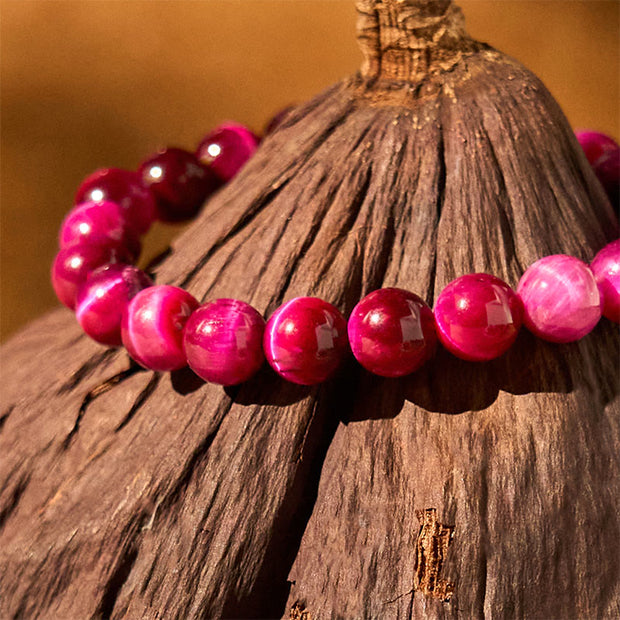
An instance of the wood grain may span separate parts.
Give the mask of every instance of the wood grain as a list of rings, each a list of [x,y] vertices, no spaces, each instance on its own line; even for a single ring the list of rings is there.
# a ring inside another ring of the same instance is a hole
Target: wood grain
[[[401,380],[381,379],[349,362],[335,380],[310,389],[286,383],[267,369],[237,389],[204,384],[187,371],[161,374],[141,370],[121,351],[107,351],[82,336],[69,312],[61,309],[32,324],[2,348],[4,375],[0,427],[0,617],[267,618],[617,617],[619,610],[620,403],[617,370],[618,330],[604,321],[581,343],[551,346],[524,332],[506,356],[485,364],[464,363],[444,352],[417,374]],[[281,302],[300,295],[319,295],[348,313],[364,293],[382,286],[403,286],[432,301],[451,278],[471,271],[490,271],[514,285],[525,267],[543,254],[565,252],[587,259],[618,233],[618,223],[558,106],[540,81],[517,63],[485,45],[468,47],[448,72],[434,72],[429,87],[412,88],[408,82],[352,76],[296,108],[231,184],[218,193],[155,269],[156,282],[182,285],[200,299],[228,296],[246,300],[268,316]],[[374,8],[394,10],[398,3],[387,0]]]

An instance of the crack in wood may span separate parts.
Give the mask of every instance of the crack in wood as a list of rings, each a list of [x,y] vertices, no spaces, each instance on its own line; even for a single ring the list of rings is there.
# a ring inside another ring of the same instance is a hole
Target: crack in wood
[[[154,373],[147,385],[139,394],[129,411],[120,423],[114,428],[115,432],[118,432],[126,426],[144,404],[155,390],[161,378],[161,373]]]
[[[442,125],[439,130],[438,154],[439,174],[437,190],[436,209],[437,217],[436,224],[437,230],[440,223],[446,196],[446,178],[447,168],[445,148],[445,144]],[[436,285],[437,269],[437,253],[436,248],[434,249],[429,280],[428,295],[426,301],[432,308],[435,299],[439,293],[435,289]]]
[[[265,206],[272,202],[287,184],[290,179],[286,179],[278,188],[273,188],[255,201],[254,205],[242,215],[240,219],[202,255],[195,265],[185,276],[178,285],[182,288],[187,288],[198,272],[200,272],[217,251],[249,225],[261,212]]]
[[[62,444],[62,449],[66,450],[69,446],[73,438],[78,432],[82,420],[88,407],[94,400],[114,387],[121,384],[124,380],[132,376],[137,372],[143,370],[139,366],[132,361],[129,368],[116,374],[89,391],[84,397],[78,411],[73,427],[65,438]]]
[[[82,381],[102,364],[105,360],[113,355],[117,351],[110,348],[91,356],[86,362],[81,365],[79,369],[72,374],[68,381],[63,384],[57,391],[58,396],[72,391]]]
[[[444,602],[449,602],[454,592],[454,584],[439,577],[444,564],[448,549],[454,537],[454,526],[450,526],[437,522],[437,511],[434,507],[421,510],[416,510],[416,515],[421,524],[416,544],[416,561],[415,565],[416,581],[415,589],[428,597],[438,599]]]
[[[136,561],[138,554],[137,546],[133,544],[129,544],[123,551],[121,556],[107,582],[96,614],[105,619],[110,618],[112,614],[122,588],[126,581]]]
[[[9,499],[0,511],[0,531],[4,526],[4,525],[17,506],[21,497],[23,494],[30,480],[30,473],[25,473],[20,478],[16,485],[14,487]]]
[[[306,608],[305,604],[300,601],[296,601],[293,605],[290,610],[289,620],[312,620],[312,617],[310,613]]]
[[[222,404],[217,413],[218,419],[214,426],[200,442],[195,448],[193,453],[184,466],[172,488],[167,490],[162,487],[156,491],[156,496],[161,496],[161,499],[157,501],[161,511],[166,513],[171,512],[171,507],[174,503],[181,502],[190,483],[193,477],[200,474],[204,466],[204,462],[207,457],[208,452],[220,429],[224,419],[234,404],[233,400],[229,399]],[[208,510],[205,506],[205,513],[198,529],[199,531],[203,530]]]
[[[13,405],[8,406],[7,408],[1,416],[0,414],[0,431],[2,431],[2,429],[6,421],[11,414],[15,407],[14,403]]]

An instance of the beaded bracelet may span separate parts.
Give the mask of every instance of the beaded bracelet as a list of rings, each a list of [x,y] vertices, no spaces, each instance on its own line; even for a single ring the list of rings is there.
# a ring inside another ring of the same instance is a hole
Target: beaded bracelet
[[[521,277],[516,292],[496,276],[480,273],[464,275],[449,283],[438,296],[433,311],[417,294],[393,287],[372,291],[356,305],[347,321],[333,304],[313,297],[294,298],[278,308],[267,323],[256,309],[241,300],[219,299],[202,305],[184,289],[168,285],[154,285],[148,275],[131,264],[140,255],[140,237],[156,218],[165,221],[184,221],[194,216],[210,194],[233,177],[257,149],[259,138],[242,125],[227,122],[206,136],[195,153],[168,147],[142,163],[137,172],[112,168],[100,170],[87,177],[77,191],[75,206],[63,222],[59,236],[60,250],[52,267],[52,283],[60,301],[74,311],[85,333],[101,344],[125,347],[136,363],[155,371],[172,371],[188,366],[204,380],[223,385],[234,385],[246,381],[259,370],[265,359],[279,375],[296,384],[311,385],[323,382],[335,373],[350,349],[359,363],[372,373],[386,377],[401,377],[417,370],[434,355],[438,341],[455,356],[470,361],[486,361],[499,357],[514,343],[522,323],[537,336],[550,342],[565,343],[580,339],[595,327],[602,315],[620,324],[620,239],[601,249],[590,265],[568,255],[547,256],[532,264]]]

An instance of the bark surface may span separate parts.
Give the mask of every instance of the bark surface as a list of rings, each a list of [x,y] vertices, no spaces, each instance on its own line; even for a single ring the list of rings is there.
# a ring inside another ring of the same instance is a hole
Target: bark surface
[[[232,389],[205,384],[186,370],[163,375],[138,368],[122,350],[106,350],[83,336],[69,311],[59,310],[32,324],[3,347],[2,408],[0,412],[0,617],[284,618],[613,617],[620,615],[620,414],[617,329],[606,320],[578,344],[551,345],[522,332],[513,348],[499,360],[480,364],[463,362],[442,351],[420,372],[401,380],[381,379],[349,362],[336,379],[312,389],[285,383],[266,367],[248,383]],[[202,214],[155,269],[156,282],[181,285],[200,300],[227,297],[241,298],[269,316],[280,303],[296,296],[319,296],[348,313],[363,295],[384,285],[410,289],[431,303],[449,280],[469,272],[490,272],[514,286],[527,266],[545,254],[566,253],[588,260],[619,233],[617,220],[557,104],[539,80],[516,62],[465,35],[460,11],[446,0],[358,0],[359,34],[365,60],[362,71],[293,110],[233,182],[207,203]]]

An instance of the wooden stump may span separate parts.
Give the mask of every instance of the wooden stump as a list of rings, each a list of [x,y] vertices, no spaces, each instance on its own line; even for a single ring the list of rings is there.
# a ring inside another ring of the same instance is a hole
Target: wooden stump
[[[227,389],[201,382],[187,370],[164,374],[142,370],[121,350],[106,350],[83,336],[69,311],[59,310],[32,324],[3,347],[3,381],[0,420],[0,617],[258,618],[549,617],[617,617],[620,613],[620,464],[618,330],[605,320],[580,343],[552,346],[523,331],[512,350],[494,362],[469,364],[442,352],[418,373],[401,380],[380,379],[350,361],[335,380],[311,389],[286,383],[266,368],[244,385]],[[269,316],[282,301],[302,295],[322,296],[348,314],[363,294],[386,285],[413,290],[431,303],[450,280],[465,273],[489,271],[515,286],[525,267],[546,254],[567,253],[587,260],[618,234],[618,222],[557,104],[537,78],[514,61],[466,36],[460,11],[448,0],[358,0],[359,36],[365,59],[362,71],[293,110],[233,182],[208,202],[200,218],[176,243],[155,270],[156,282],[183,286],[200,300],[229,296],[245,300]]]

